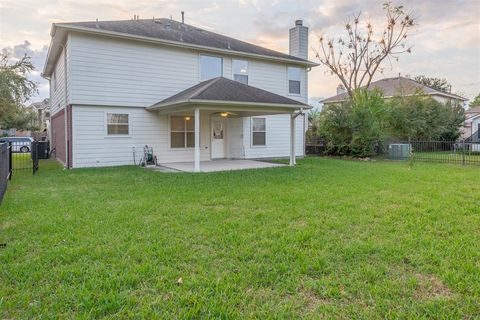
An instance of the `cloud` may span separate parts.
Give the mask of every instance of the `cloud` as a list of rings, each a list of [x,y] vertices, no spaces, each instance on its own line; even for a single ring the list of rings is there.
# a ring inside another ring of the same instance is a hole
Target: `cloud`
[[[381,0],[239,0],[235,1],[187,0],[139,0],[135,1],[125,0],[1,0],[0,5],[0,43],[11,48],[19,54],[26,53],[31,55],[37,70],[42,69],[50,37],[51,22],[106,20],[130,19],[135,14],[139,14],[140,18],[169,17],[180,20],[180,11],[185,11],[185,18],[187,23],[203,27],[209,30],[284,52],[288,52],[288,30],[293,26],[295,19],[303,19],[304,23],[310,30],[310,47],[317,47],[316,34],[323,33],[330,35],[337,35],[343,31],[344,24],[348,17],[361,11],[364,18],[371,18],[378,30],[385,24]],[[386,75],[409,74],[413,75],[422,74],[445,77],[451,82],[455,91],[465,91],[470,98],[480,92],[480,26],[478,20],[480,13],[480,6],[478,0],[401,0],[405,8],[412,9],[419,22],[416,34],[410,39],[414,46],[412,54],[403,56],[386,71]],[[334,94],[339,80],[328,73],[324,67],[317,67],[310,72],[309,91],[311,96],[329,97]],[[42,85],[42,92],[48,95],[48,84],[35,73],[36,78]],[[312,50],[310,57],[314,60]]]

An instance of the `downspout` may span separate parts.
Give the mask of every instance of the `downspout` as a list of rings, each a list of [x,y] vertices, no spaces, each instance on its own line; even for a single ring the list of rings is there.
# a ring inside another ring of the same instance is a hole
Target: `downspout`
[[[64,70],[65,98],[65,110],[64,114],[65,122],[64,128],[65,136],[65,164],[67,169],[71,168],[70,167],[69,151],[68,136],[69,133],[68,128],[68,96],[67,92],[68,88],[67,77],[67,48],[65,43],[63,46],[62,44],[64,51]]]

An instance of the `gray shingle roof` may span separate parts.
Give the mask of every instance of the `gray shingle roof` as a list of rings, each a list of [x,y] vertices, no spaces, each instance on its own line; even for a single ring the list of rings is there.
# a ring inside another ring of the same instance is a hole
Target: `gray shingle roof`
[[[179,103],[187,102],[190,100],[194,100],[238,102],[245,103],[266,104],[289,105],[294,105],[309,108],[309,106],[301,102],[261,89],[222,77],[219,77],[204,81],[157,103],[154,105],[173,105]]]
[[[392,97],[398,95],[412,95],[417,93],[421,91],[426,94],[435,94],[445,96],[447,96],[461,100],[468,100],[452,93],[447,93],[439,91],[419,83],[411,79],[403,77],[396,77],[394,78],[388,78],[376,81],[371,83],[368,88],[370,90],[378,89],[383,92],[383,97]],[[338,95],[328,98],[322,101],[324,103],[340,102],[348,99],[348,93],[343,93]]]
[[[307,62],[307,60],[265,48],[216,33],[205,30],[170,19],[162,18],[160,19],[121,20],[119,21],[99,21],[60,23],[59,26],[72,26],[119,33],[165,40],[226,50],[261,55],[271,57],[295,60],[302,62]]]

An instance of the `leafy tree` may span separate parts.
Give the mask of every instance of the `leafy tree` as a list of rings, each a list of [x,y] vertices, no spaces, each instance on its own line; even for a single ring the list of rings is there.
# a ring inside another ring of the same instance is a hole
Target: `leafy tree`
[[[424,85],[443,92],[449,92],[451,89],[451,84],[444,78],[428,77],[424,75],[420,75],[415,77],[414,76],[413,80]]]
[[[449,103],[443,104],[437,101],[432,98],[421,95],[416,95],[412,96],[400,96],[390,99],[387,103],[387,114],[386,118],[387,124],[387,135],[394,139],[405,140],[409,139],[416,140],[456,140],[460,135],[460,129],[461,125],[464,120],[464,112],[462,107],[457,105],[453,106]]]
[[[470,109],[472,108],[479,107],[480,105],[480,94],[478,94],[474,99],[474,100],[469,103],[469,107]]]
[[[406,43],[417,21],[412,17],[412,13],[405,10],[403,6],[393,6],[391,2],[387,2],[382,5],[385,12],[386,26],[378,33],[374,32],[374,28],[371,22],[367,19],[365,24],[360,24],[361,14],[354,15],[345,25],[346,36],[336,38],[325,39],[323,35],[319,37],[319,48],[315,53],[321,64],[327,67],[331,73],[338,77],[351,98],[355,90],[364,86],[368,87],[377,72],[382,72],[384,63],[397,60],[402,53],[411,53],[411,47]]]
[[[306,138],[309,140],[313,140],[318,138],[318,134],[320,117],[320,112],[318,109],[314,108],[309,111],[308,115],[308,119],[309,127],[306,134]]]
[[[376,154],[380,151],[384,132],[385,104],[381,92],[377,91],[359,90],[355,91],[352,99],[344,103],[325,106],[320,116],[320,133],[326,142],[327,153],[339,155],[349,155],[363,157],[372,156]]]
[[[27,78],[28,73],[35,70],[30,57],[25,56],[20,59],[13,61],[11,50],[3,49],[0,54],[0,127],[7,128],[25,128],[27,122],[25,118],[26,112],[24,108],[24,104],[33,94],[37,93],[37,84]]]

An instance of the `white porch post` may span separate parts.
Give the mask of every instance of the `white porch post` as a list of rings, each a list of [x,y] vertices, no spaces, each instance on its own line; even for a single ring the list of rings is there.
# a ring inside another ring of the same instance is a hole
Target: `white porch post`
[[[195,108],[194,120],[195,124],[194,125],[195,142],[194,155],[194,172],[200,172],[200,111],[198,107]]]
[[[295,114],[291,114],[291,123],[290,142],[290,166],[294,166],[296,165],[295,148],[295,126],[296,118]]]

